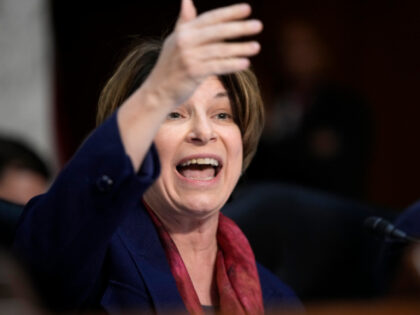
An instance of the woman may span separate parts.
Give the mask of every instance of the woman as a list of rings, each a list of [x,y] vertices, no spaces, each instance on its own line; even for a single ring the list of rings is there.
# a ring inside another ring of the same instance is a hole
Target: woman
[[[191,314],[201,314],[209,308],[227,314],[263,314],[265,305],[286,301],[294,295],[278,280],[256,263],[248,243],[234,223],[219,214],[241,174],[252,158],[262,126],[262,106],[255,79],[250,71],[248,57],[257,53],[260,47],[254,42],[225,42],[225,40],[256,34],[263,28],[258,20],[242,20],[251,14],[249,5],[236,5],[214,10],[197,16],[191,0],[183,0],[180,15],[173,33],[166,39],[161,48],[155,43],[138,46],[129,54],[109,81],[101,96],[98,115],[100,125],[82,146],[72,160],[62,172],[48,193],[31,201],[28,205],[17,233],[15,249],[29,265],[42,291],[58,309],[102,308],[108,311],[135,308],[158,313],[187,310]]]

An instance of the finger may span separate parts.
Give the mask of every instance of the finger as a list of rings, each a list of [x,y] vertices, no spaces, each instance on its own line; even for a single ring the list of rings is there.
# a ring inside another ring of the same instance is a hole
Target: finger
[[[208,11],[198,16],[198,18],[193,22],[196,27],[202,27],[210,25],[224,22],[237,20],[245,18],[250,15],[251,11],[251,6],[245,3],[237,4],[229,6]]]
[[[260,46],[258,42],[252,41],[253,42],[235,43],[220,43],[207,45],[202,47],[197,50],[197,55],[201,56],[201,60],[208,60],[218,58],[224,58],[243,57],[252,56],[256,54],[260,51]]]
[[[191,44],[196,45],[211,42],[215,42],[232,39],[253,35],[260,33],[263,27],[261,21],[257,20],[246,20],[248,21],[231,22],[208,26],[204,28],[198,30],[194,30],[190,35]]]
[[[176,23],[176,27],[177,26],[190,21],[196,18],[197,14],[196,9],[194,5],[192,0],[182,0],[181,5],[180,13],[178,19]]]
[[[250,61],[246,58],[231,58],[229,59],[223,59],[210,61],[206,62],[202,68],[201,76],[203,77],[211,75],[221,75],[235,72],[239,71],[244,70],[250,66]]]

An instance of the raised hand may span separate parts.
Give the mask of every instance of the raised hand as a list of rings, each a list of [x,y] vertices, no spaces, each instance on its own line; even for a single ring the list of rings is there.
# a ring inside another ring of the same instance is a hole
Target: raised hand
[[[239,42],[232,42],[233,39],[256,34],[262,30],[262,23],[257,20],[242,20],[250,15],[251,9],[248,4],[238,4],[209,11],[197,16],[192,0],[182,0],[181,9],[174,31],[166,38],[158,61],[149,78],[145,83],[156,92],[164,103],[170,102],[175,106],[180,104],[187,100],[202,81],[210,75],[220,75],[242,70],[249,66],[249,57],[258,53],[260,48],[259,44],[255,41]]]

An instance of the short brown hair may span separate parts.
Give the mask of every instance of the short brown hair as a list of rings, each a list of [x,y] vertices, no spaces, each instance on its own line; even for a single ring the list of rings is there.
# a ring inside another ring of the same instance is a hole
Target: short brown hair
[[[264,123],[264,111],[263,104],[257,80],[252,70],[247,69],[242,71],[218,77],[226,89],[228,93],[232,106],[235,121],[239,127],[242,135],[243,145],[243,171],[248,167],[256,151],[263,127]],[[120,64],[116,71],[108,81],[102,91],[99,99],[97,117],[97,125],[101,124],[107,117],[111,114],[144,82],[156,63],[162,46],[162,41],[158,40],[148,40],[134,46]]]

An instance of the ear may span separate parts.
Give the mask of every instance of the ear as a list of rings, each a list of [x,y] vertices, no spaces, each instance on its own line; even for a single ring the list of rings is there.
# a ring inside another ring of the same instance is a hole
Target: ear
[[[184,23],[192,20],[196,18],[197,14],[196,9],[194,5],[192,0],[182,0],[181,5],[180,13],[176,24],[177,26]]]

